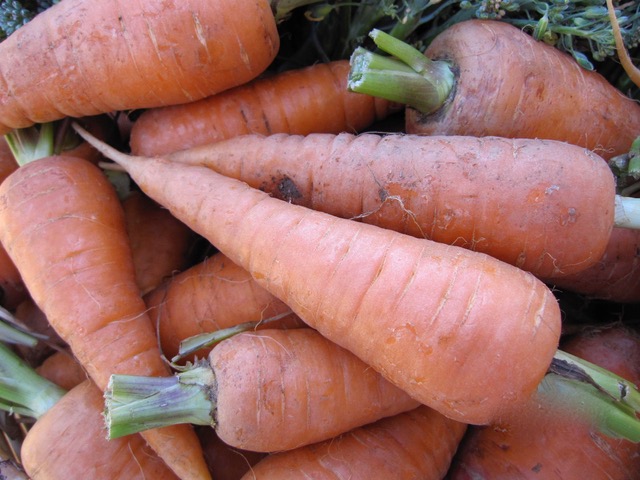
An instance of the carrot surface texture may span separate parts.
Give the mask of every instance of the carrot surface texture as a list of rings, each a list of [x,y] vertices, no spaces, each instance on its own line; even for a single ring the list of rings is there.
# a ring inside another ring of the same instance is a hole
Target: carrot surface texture
[[[235,263],[249,271],[259,284],[286,303],[302,320],[328,338],[352,352],[414,398],[452,418],[467,423],[489,423],[530,396],[544,376],[556,351],[560,334],[560,310],[551,291],[531,274],[484,254],[337,217],[276,199],[235,179],[227,178],[204,167],[182,165],[165,159],[126,156],[79,129],[84,137],[126,169],[143,191],[208,240]]]
[[[349,88],[354,91],[383,97],[406,105],[405,128],[408,133],[486,136],[491,135],[518,138],[541,138],[561,140],[593,150],[606,159],[627,152],[640,130],[640,106],[613,86],[599,73],[585,70],[569,55],[504,22],[488,20],[469,20],[451,26],[433,40],[424,53],[378,30],[371,33],[380,49],[392,55],[388,57],[357,48],[352,55]]]
[[[130,146],[133,154],[147,156],[160,155],[249,133],[269,134],[281,132],[293,134],[359,132],[378,120],[384,119],[391,113],[399,110],[401,106],[376,97],[350,92],[347,88],[349,61],[342,60],[326,63],[319,63],[303,69],[291,70],[257,80],[199,101],[168,107],[147,110],[135,122],[131,130]]]
[[[327,439],[379,419],[416,408],[420,403],[390,383],[354,355],[328,340],[313,329],[302,328],[290,330],[276,329],[237,334],[216,345],[210,353],[208,364],[203,363],[161,383],[156,378],[113,375],[106,393],[106,419],[111,439],[153,426],[182,421],[212,426],[221,440],[234,447],[259,452],[288,450]]]
[[[100,389],[105,389],[112,373],[124,373],[162,376],[170,373],[161,356],[155,333],[136,283],[135,272],[121,204],[113,187],[98,167],[82,158],[60,155],[41,158],[24,164],[0,185],[0,239],[17,267],[34,301]],[[180,425],[164,431],[150,431],[143,434],[150,446],[183,478],[209,478],[198,439],[190,426]]]
[[[169,160],[211,168],[227,176],[234,177],[284,200],[345,218],[356,219],[411,235],[483,252],[541,277],[552,278],[579,272],[595,264],[604,253],[614,223],[615,203],[615,180],[605,161],[586,149],[558,141],[459,136],[313,134],[305,137],[278,134],[266,137],[253,135],[169,154]]]
[[[96,2],[84,0],[65,0],[44,11],[1,43],[0,56],[3,60],[0,78],[0,133],[66,117],[80,117],[101,113],[184,103],[205,97],[247,82],[262,73],[274,59],[280,45],[275,18],[271,10],[273,2],[265,0],[234,0],[200,1],[152,0],[141,2]]]
[[[294,480],[300,478],[312,478],[316,480],[355,479],[377,479],[392,478],[396,480],[439,480],[444,478],[452,458],[465,431],[466,425],[449,419],[424,405],[413,410],[383,419],[324,442],[289,451],[272,454],[259,462],[243,476],[241,480]]]

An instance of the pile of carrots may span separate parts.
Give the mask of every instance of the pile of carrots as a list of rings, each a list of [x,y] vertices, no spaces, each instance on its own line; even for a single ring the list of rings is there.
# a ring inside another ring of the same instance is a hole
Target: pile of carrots
[[[62,0],[0,43],[0,181],[0,331],[0,408],[6,411],[7,451],[0,473],[7,478],[56,479],[375,479],[640,478],[640,332],[634,307],[640,302],[638,200],[621,192],[608,161],[633,163],[632,144],[640,134],[640,106],[596,72],[583,70],[572,57],[498,20],[468,20],[446,29],[423,53],[378,31],[371,34],[381,54],[358,49],[351,58],[278,73],[268,70],[280,50],[279,21],[294,9],[312,2],[147,0],[120,9],[87,0]],[[606,307],[584,320],[566,297]]]

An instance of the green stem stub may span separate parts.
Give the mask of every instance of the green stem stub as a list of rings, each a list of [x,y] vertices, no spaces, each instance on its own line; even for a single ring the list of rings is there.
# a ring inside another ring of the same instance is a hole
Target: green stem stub
[[[351,56],[348,83],[348,89],[354,92],[367,94],[410,106],[425,114],[429,114],[440,108],[449,97],[455,85],[455,76],[449,64],[442,61],[432,61],[412,46],[381,31],[374,29],[370,35],[378,47],[392,56],[390,57],[371,52],[361,47],[356,48]]]
[[[215,426],[214,416],[215,408],[215,378],[211,369],[207,364],[201,363],[190,369],[169,377],[150,377],[126,375],[112,375],[105,393],[105,416],[109,438],[116,438],[150,429],[185,423]]]

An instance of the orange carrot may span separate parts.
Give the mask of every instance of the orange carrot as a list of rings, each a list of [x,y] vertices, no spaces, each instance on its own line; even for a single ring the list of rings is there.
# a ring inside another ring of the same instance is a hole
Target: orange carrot
[[[266,329],[259,332],[240,333],[221,342],[210,353],[209,362],[181,373],[171,381],[146,377],[113,375],[106,393],[106,418],[111,438],[136,432],[154,425],[161,425],[184,421],[196,424],[213,426],[219,438],[230,446],[258,452],[286,450],[328,439],[359,426],[418,407],[418,402],[386,380],[354,355],[328,340],[312,329],[302,328],[290,330]]]
[[[87,380],[87,373],[77,361],[70,352],[61,350],[52,354],[47,358],[35,369],[38,374],[55,384],[66,390],[70,390]]]
[[[345,218],[353,218],[418,237],[460,246],[483,252],[540,276],[551,278],[581,271],[596,263],[604,253],[614,221],[615,182],[610,170],[602,159],[583,148],[555,141],[516,139],[403,135],[348,134],[296,136],[278,135],[268,136],[245,136],[212,145],[176,152],[166,157],[173,161],[206,166],[288,201]]]
[[[17,267],[34,300],[61,338],[68,343],[73,353],[95,383],[104,390],[110,375],[117,372],[153,375],[168,375],[169,371],[160,354],[154,330],[136,284],[134,268],[121,205],[113,188],[102,172],[92,163],[78,157],[52,156],[33,161],[22,166],[3,182],[0,188],[0,238]],[[187,425],[165,431],[150,431],[143,435],[155,451],[183,478],[209,478],[197,437]]]
[[[495,426],[482,428],[471,427],[455,458],[453,467],[448,477],[452,480],[550,479],[565,479],[604,478],[611,480],[625,480],[636,478],[640,468],[640,446],[623,439],[608,438],[600,434],[570,411],[553,409],[538,401],[533,401],[516,416]],[[634,331],[619,325],[612,328],[601,327],[571,338],[563,344],[563,350],[595,363],[636,383],[640,382],[640,335]]]
[[[395,111],[399,110],[400,106],[378,98],[347,91],[348,60],[327,63],[320,63],[303,69],[286,71],[277,75],[263,78],[196,102],[146,111],[135,122],[132,129],[130,142],[132,153],[152,157],[249,133],[270,134],[279,132],[292,134],[358,132]]]
[[[238,480],[255,464],[267,455],[265,452],[255,452],[234,448],[221,441],[213,429],[199,425],[196,430],[203,447],[204,454],[214,479],[229,480]]]
[[[123,207],[128,235],[131,246],[137,282],[142,294],[149,292],[172,274],[183,269],[187,263],[189,250],[195,235],[187,227],[172,216],[167,210],[160,207],[154,202],[140,192],[132,192],[123,201]]]
[[[466,423],[487,423],[526,400],[544,377],[557,348],[560,332],[560,310],[552,292],[531,274],[483,254],[344,219],[278,200],[241,182],[220,175],[204,167],[187,166],[159,158],[129,157],[92,138],[90,142],[125,168],[143,190],[240,266],[248,270],[257,282],[292,308],[305,323],[356,355],[416,399],[450,417]]]
[[[303,478],[312,478],[316,480],[333,480],[339,478],[369,479],[378,478],[392,478],[398,480],[420,479],[425,480],[441,480],[446,473],[452,458],[465,431],[467,425],[450,420],[424,405],[411,411],[397,415],[357,429],[331,440],[290,451],[272,454],[254,466],[243,476],[241,480],[283,480]]]
[[[625,47],[624,42],[620,28],[619,22],[618,22],[612,0],[606,0],[608,14],[611,24],[618,57],[625,72],[636,86],[640,87],[640,70],[633,63],[629,54],[629,53]]]
[[[148,313],[156,327],[163,352],[168,358],[172,358],[178,354],[181,341],[199,334],[212,332],[237,325],[241,323],[268,319],[290,312],[290,307],[285,304],[258,285],[248,272],[232,262],[221,253],[217,253],[194,266],[174,276],[146,295],[144,299],[148,308]],[[277,325],[292,327],[304,325],[299,318],[292,314],[278,321],[266,324],[270,329]],[[211,349],[207,348],[194,352],[201,357],[206,356]]]
[[[239,1],[232,0],[209,2],[195,1],[157,0],[129,3],[123,5],[83,0],[67,0],[48,9],[4,40],[0,46],[0,56],[3,60],[0,84],[0,133],[69,116],[80,117],[116,111],[183,103],[206,97],[251,80],[263,72],[275,57],[279,47],[279,38],[269,0]]]
[[[517,138],[542,138],[566,141],[595,151],[605,159],[627,152],[640,131],[640,105],[614,87],[601,74],[583,69],[570,55],[540,41],[506,22],[487,20],[469,20],[451,26],[435,38],[423,54],[413,48],[407,53],[407,45],[377,31],[373,33],[378,46],[407,64],[397,67],[361,48],[353,54],[349,85],[352,90],[407,103],[405,128],[408,133],[485,136],[493,135]],[[367,78],[377,79],[370,89]],[[413,89],[406,88],[410,82]]]

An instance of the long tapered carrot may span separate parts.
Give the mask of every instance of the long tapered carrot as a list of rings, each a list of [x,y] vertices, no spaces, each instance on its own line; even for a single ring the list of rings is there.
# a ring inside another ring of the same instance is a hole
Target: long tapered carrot
[[[0,133],[69,116],[78,117],[115,111],[183,103],[202,98],[246,82],[261,74],[275,57],[279,47],[279,38],[270,2],[266,0],[246,1],[229,0],[209,2],[195,1],[155,0],[136,2],[95,2],[83,0],[66,0],[48,9],[4,40],[0,46],[0,56],[3,60],[0,69]]]
[[[168,158],[174,161],[206,166],[285,200],[345,218],[354,218],[415,236],[484,252],[540,276],[550,278],[576,273],[596,263],[604,253],[614,221],[615,180],[605,162],[587,149],[555,141],[518,139],[401,135],[352,134],[293,136],[280,134],[266,137],[254,135],[173,153]]]
[[[236,180],[224,177],[204,167],[186,166],[158,158],[129,157],[104,144],[91,140],[106,156],[118,161],[145,192],[248,271],[262,286],[290,306],[309,325],[352,352],[418,400],[453,418],[468,423],[488,423],[529,397],[543,377],[557,348],[560,331],[560,310],[551,290],[529,273],[487,255],[340,218],[284,202]]]
[[[347,91],[348,61],[342,60],[326,63],[320,63],[303,69],[286,71],[280,74],[260,79],[205,99],[181,105],[147,110],[135,121],[131,133],[130,144],[132,153],[145,156],[160,155],[249,133],[270,134],[280,132],[293,134],[359,132],[373,123],[400,109],[400,106],[379,98]]]
[[[168,375],[169,369],[162,359],[156,341],[156,336],[138,289],[121,205],[112,186],[100,169],[88,161],[75,157],[53,156],[34,161],[21,167],[0,185],[0,239],[18,268],[31,295],[61,338],[67,342],[75,355],[98,386],[104,390],[111,374],[116,372],[155,375]],[[183,478],[209,478],[197,439],[193,431],[185,426],[164,431],[151,431],[144,434],[147,442]]]
[[[339,478],[393,478],[399,480],[421,479],[426,480],[441,480],[446,473],[452,458],[465,431],[466,425],[448,419],[425,405],[411,411],[393,416],[354,430],[331,440],[290,451],[272,454],[256,464],[243,476],[241,480],[293,480],[299,478],[312,478],[316,480],[333,480]]]
[[[424,54],[379,32],[373,34],[382,49],[394,55],[393,61],[360,49],[354,52],[349,85],[354,91],[378,95],[407,104],[405,128],[408,133],[486,136],[491,135],[519,138],[542,138],[562,140],[594,150],[605,159],[627,152],[640,131],[640,106],[613,86],[600,73],[585,70],[569,55],[504,22],[489,20],[469,20],[449,27],[432,41]]]

